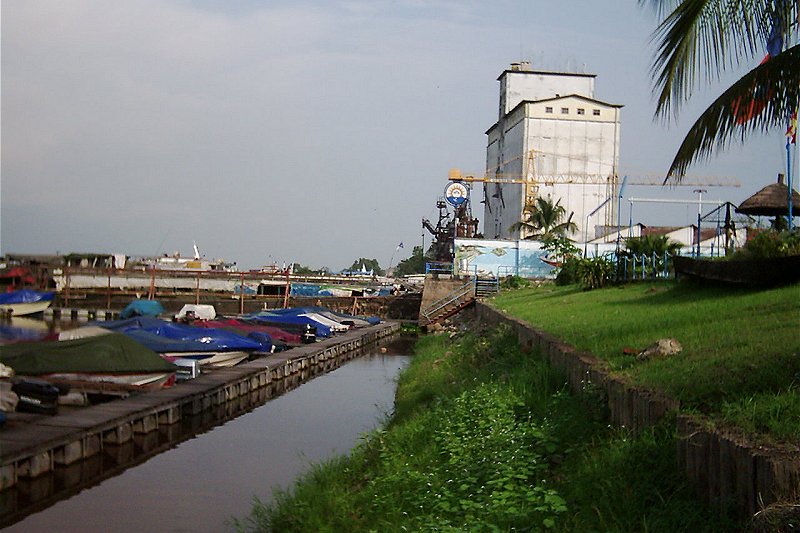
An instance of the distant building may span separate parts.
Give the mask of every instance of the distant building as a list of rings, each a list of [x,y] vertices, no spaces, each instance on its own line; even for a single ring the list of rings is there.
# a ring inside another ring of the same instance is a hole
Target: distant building
[[[551,197],[554,202],[560,200],[568,215],[574,213],[572,220],[580,230],[570,237],[582,242],[591,226],[613,224],[615,202],[610,201],[590,217],[590,213],[607,199],[615,197],[618,188],[617,175],[619,152],[621,105],[606,103],[594,98],[594,74],[532,71],[528,63],[516,63],[499,76],[500,88],[499,119],[486,133],[488,137],[486,167],[488,180],[484,185],[484,234],[487,238],[516,239],[528,236],[510,228],[522,219],[524,206],[538,197]]]

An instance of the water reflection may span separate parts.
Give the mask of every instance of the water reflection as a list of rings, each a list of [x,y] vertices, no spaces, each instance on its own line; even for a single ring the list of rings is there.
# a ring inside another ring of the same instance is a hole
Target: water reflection
[[[139,435],[131,442],[104,450],[104,454],[30,481],[0,493],[0,526],[15,522],[7,531],[222,531],[232,528],[226,523],[229,518],[247,516],[254,496],[269,501],[274,486],[288,487],[310,464],[350,450],[362,434],[375,428],[391,410],[394,397],[394,381],[400,369],[407,364],[411,350],[410,341],[395,341],[278,397],[267,401],[282,390],[260,389],[233,402],[146,435]]]

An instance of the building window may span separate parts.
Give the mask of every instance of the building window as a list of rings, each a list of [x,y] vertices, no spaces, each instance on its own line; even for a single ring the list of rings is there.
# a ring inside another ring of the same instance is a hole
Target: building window
[[[552,114],[553,112],[553,107],[548,106],[546,107],[545,108],[545,113]]]
[[[585,110],[582,108],[577,108],[576,112],[577,112],[578,115],[583,115],[585,114]]]
[[[569,112],[569,108],[563,107],[565,108],[561,108],[561,114],[568,114]]]
[[[600,116],[600,110],[598,109],[593,109],[593,116]]]

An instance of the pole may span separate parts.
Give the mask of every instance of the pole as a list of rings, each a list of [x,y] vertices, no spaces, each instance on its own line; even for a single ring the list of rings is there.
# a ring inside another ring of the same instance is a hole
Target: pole
[[[786,149],[787,165],[787,175],[788,197],[788,230],[793,231],[793,197],[792,193],[793,189],[792,168],[791,157],[791,137],[787,135]]]
[[[698,204],[697,229],[697,238],[696,236],[697,244],[697,250],[696,257],[699,258],[700,256],[701,229],[702,203],[702,194],[708,190],[702,189],[696,189],[692,192],[699,193]]]

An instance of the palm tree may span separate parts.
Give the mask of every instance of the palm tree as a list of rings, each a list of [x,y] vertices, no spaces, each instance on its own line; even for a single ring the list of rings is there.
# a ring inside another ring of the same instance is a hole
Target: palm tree
[[[556,236],[564,236],[568,233],[577,231],[577,226],[572,220],[574,213],[570,213],[565,222],[566,209],[560,205],[560,199],[555,202],[549,197],[537,197],[533,203],[527,203],[523,209],[523,220],[512,225],[509,232],[519,231],[527,234],[524,239],[533,239],[542,240]]]
[[[662,20],[654,34],[657,50],[651,71],[655,81],[654,91],[658,96],[656,116],[676,115],[681,103],[689,99],[700,78],[705,82],[717,79],[723,70],[745,63],[754,64],[764,43],[767,43],[768,57],[723,92],[698,118],[683,141],[670,167],[665,181],[679,182],[688,167],[697,160],[709,156],[713,149],[726,147],[735,135],[745,140],[749,134],[786,126],[788,118],[797,107],[800,90],[800,49],[796,43],[783,51],[783,44],[788,41],[800,13],[800,2],[796,0],[639,0],[639,4],[652,4]]]

